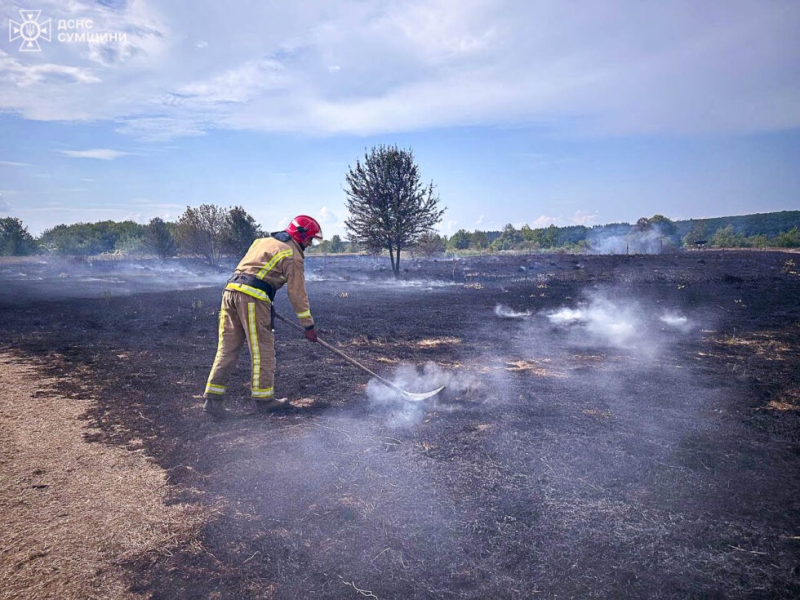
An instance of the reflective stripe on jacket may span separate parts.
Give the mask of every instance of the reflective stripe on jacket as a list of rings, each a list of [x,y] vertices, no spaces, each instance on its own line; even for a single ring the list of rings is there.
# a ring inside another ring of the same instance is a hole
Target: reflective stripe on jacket
[[[289,299],[301,324],[305,327],[313,325],[314,321],[311,315],[309,302],[305,286],[303,249],[291,237],[286,241],[272,237],[256,239],[236,268],[236,272],[252,275],[268,283],[276,290],[286,285]],[[265,292],[254,287],[238,283],[228,283],[226,289],[238,291],[267,302],[269,298]]]

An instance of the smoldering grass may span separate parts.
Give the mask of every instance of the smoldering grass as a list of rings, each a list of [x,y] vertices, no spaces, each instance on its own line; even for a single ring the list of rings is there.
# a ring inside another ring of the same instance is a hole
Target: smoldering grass
[[[531,316],[531,312],[528,310],[520,312],[521,311],[516,311],[509,307],[501,304],[495,305],[494,311],[495,315],[501,318],[516,319],[523,319]]]
[[[401,389],[414,393],[425,393],[443,386],[446,388],[434,399],[421,402],[410,401],[375,379],[369,381],[366,391],[372,408],[385,412],[390,416],[387,422],[390,427],[411,426],[421,421],[431,403],[441,400],[452,402],[462,397],[472,397],[484,387],[480,378],[471,373],[454,373],[444,370],[433,362],[429,362],[420,369],[416,366],[404,365],[399,366],[390,381]]]
[[[638,306],[633,302],[626,306],[615,303],[601,296],[591,297],[589,302],[581,305],[577,308],[565,307],[547,314],[547,318],[556,325],[565,325],[578,324],[584,327],[591,336],[612,345],[628,345],[642,330],[642,319],[639,314]]]
[[[690,320],[685,316],[675,312],[668,311],[659,317],[659,320],[663,323],[671,327],[683,332],[689,331],[692,327]]]
[[[547,313],[547,317],[552,323],[559,324],[563,324],[577,322],[586,320],[586,314],[584,310],[564,307],[555,312]]]

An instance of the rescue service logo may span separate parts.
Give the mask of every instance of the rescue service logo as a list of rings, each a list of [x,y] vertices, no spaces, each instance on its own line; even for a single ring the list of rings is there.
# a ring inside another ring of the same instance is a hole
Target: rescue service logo
[[[38,40],[41,39],[50,42],[52,38],[52,29],[51,18],[45,21],[39,22],[39,18],[41,14],[41,10],[26,10],[20,9],[19,12],[23,22],[19,22],[9,19],[9,41],[13,42],[19,39],[23,40],[19,49],[20,52],[38,52],[42,50]]]
[[[40,20],[42,10],[30,10],[20,9],[21,23],[9,18],[9,42],[21,41],[20,52],[39,52],[43,49],[38,41],[43,40],[49,42],[53,41],[53,28],[52,19]],[[63,43],[84,43],[91,44],[122,43],[127,42],[127,33],[119,32],[99,32],[94,29],[94,23],[92,19],[85,18],[81,19],[57,19],[57,41]]]

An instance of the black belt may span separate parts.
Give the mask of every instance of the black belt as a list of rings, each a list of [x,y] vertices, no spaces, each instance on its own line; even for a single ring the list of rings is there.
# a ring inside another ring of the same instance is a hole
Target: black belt
[[[229,279],[227,283],[236,283],[246,285],[262,291],[266,293],[270,301],[270,329],[274,331],[274,323],[275,319],[274,314],[274,300],[276,292],[275,288],[263,280],[251,275],[243,273],[234,273]]]
[[[275,296],[276,290],[267,282],[252,275],[241,273],[235,273],[229,278],[228,283],[232,283],[243,284],[265,292],[271,301],[273,301]]]

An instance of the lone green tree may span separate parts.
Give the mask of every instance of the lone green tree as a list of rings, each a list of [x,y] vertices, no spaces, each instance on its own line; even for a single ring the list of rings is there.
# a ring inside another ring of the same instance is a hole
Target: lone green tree
[[[350,239],[371,251],[388,249],[395,278],[399,276],[401,251],[417,242],[422,234],[432,231],[433,227],[441,221],[445,209],[439,209],[439,198],[434,192],[433,182],[427,185],[421,183],[418,167],[410,150],[399,149],[395,146],[379,146],[364,155],[363,161],[357,160],[355,167],[351,167],[346,175],[347,208],[350,214],[345,223]]]

